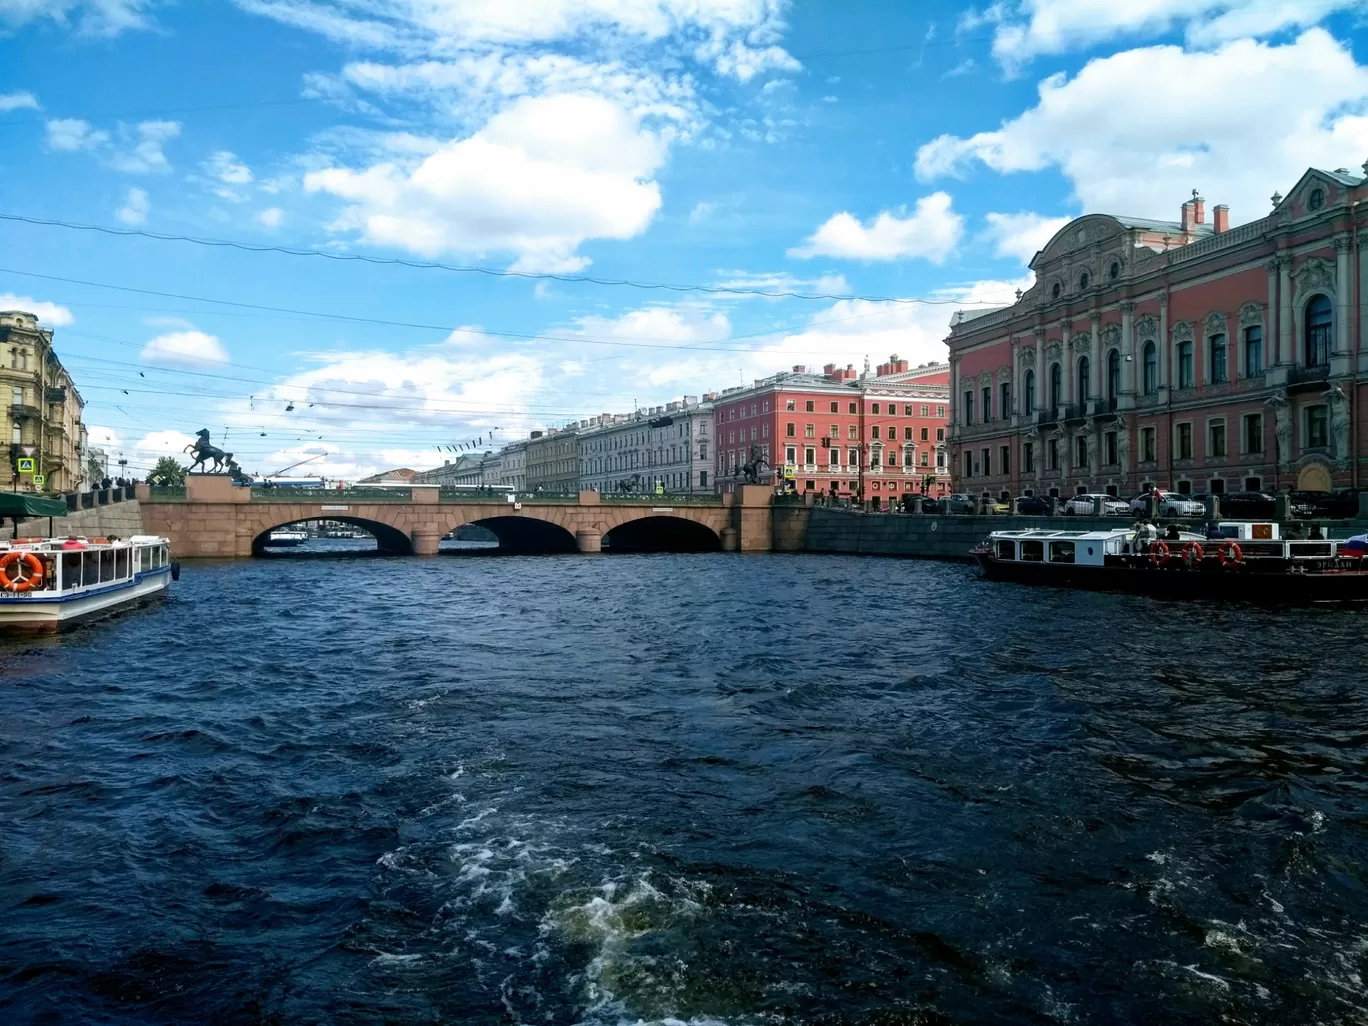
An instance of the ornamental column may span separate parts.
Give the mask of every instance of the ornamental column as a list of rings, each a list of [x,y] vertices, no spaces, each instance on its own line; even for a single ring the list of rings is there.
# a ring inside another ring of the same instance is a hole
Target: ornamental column
[[[1352,319],[1351,306],[1352,284],[1350,280],[1351,274],[1351,237],[1346,234],[1335,238],[1334,243],[1336,254],[1336,284],[1335,353],[1340,355],[1349,354],[1351,347],[1351,335]]]
[[[1066,320],[1060,322],[1061,336],[1060,340],[1061,356],[1061,406],[1066,408],[1072,403],[1073,389],[1073,361],[1070,337],[1071,321]]]
[[[1279,303],[1278,364],[1290,364],[1296,362],[1293,349],[1293,315],[1292,311],[1291,258],[1285,254],[1278,257],[1279,283]]]
[[[1120,306],[1122,316],[1121,329],[1122,377],[1121,391],[1123,395],[1134,395],[1136,391],[1135,383],[1136,375],[1136,361],[1133,318],[1135,307],[1134,302],[1124,302]]]
[[[1011,374],[1011,409],[1003,411],[1003,416],[1009,416],[1011,424],[1015,427],[1019,422],[1019,411],[1023,408],[1021,400],[1021,369],[1020,346],[1021,340],[1019,336],[1011,336],[1010,343],[1012,357]]]
[[[1279,363],[1279,324],[1278,283],[1279,261],[1275,256],[1264,264],[1267,274],[1268,296],[1266,311],[1267,336],[1264,340],[1264,348],[1263,361],[1265,370]]]
[[[1167,388],[1169,383],[1170,342],[1168,331],[1168,297],[1166,292],[1159,297],[1160,306],[1159,321],[1158,358],[1158,388]]]
[[[1100,317],[1094,315],[1091,320],[1090,368],[1091,372],[1091,381],[1089,387],[1089,395],[1096,400],[1104,398],[1102,379],[1105,358],[1100,343],[1100,330],[1101,326]]]
[[[1035,405],[1038,410],[1048,408],[1048,377],[1045,366],[1044,331],[1043,326],[1038,325],[1035,329],[1035,346],[1036,350],[1035,371]]]

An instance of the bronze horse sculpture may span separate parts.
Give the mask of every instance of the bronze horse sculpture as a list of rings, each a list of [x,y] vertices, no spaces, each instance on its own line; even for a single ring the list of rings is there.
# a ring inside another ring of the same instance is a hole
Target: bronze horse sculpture
[[[739,473],[747,483],[755,484],[760,483],[760,476],[762,468],[767,470],[772,468],[760,446],[752,445],[750,449],[750,460],[739,468]]]
[[[232,461],[232,454],[212,445],[208,429],[202,429],[197,432],[196,441],[191,445],[186,446],[183,451],[188,454],[193,454],[194,460],[186,472],[194,472],[197,466],[201,468],[201,473],[217,473],[221,472],[226,462]],[[214,465],[212,471],[207,467],[210,460]]]

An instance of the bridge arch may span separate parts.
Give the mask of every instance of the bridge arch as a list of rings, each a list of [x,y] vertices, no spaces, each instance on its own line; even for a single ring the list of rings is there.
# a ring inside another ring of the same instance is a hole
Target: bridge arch
[[[477,526],[492,532],[499,541],[499,551],[517,553],[566,553],[578,551],[575,535],[565,527],[550,520],[534,516],[500,515],[465,521],[465,525]]]
[[[610,528],[602,537],[603,550],[614,553],[657,552],[716,552],[722,549],[721,538],[712,528],[692,518],[658,514],[626,520]]]
[[[341,514],[328,513],[307,515],[283,521],[264,528],[255,528],[251,543],[251,553],[255,556],[262,555],[266,541],[271,532],[322,520],[342,523],[365,530],[375,538],[378,552],[391,555],[414,555],[414,547],[408,534],[399,528],[378,520]]]

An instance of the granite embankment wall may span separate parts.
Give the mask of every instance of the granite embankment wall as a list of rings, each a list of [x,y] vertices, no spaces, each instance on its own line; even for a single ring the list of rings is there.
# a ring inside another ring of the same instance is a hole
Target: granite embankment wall
[[[52,517],[52,535],[59,537],[71,534],[88,537],[115,535],[122,537],[143,533],[143,519],[139,501],[133,499],[76,511],[65,517]],[[47,537],[49,532],[47,517],[21,519],[18,531],[18,537]],[[0,532],[0,540],[11,540],[15,535],[12,521],[6,518]]]
[[[774,551],[798,551],[946,559],[970,559],[969,551],[993,530],[1024,529],[1051,526],[1066,529],[1109,529],[1130,524],[1126,518],[1060,517],[1048,520],[1036,517],[861,513],[828,507],[780,506],[774,507]]]

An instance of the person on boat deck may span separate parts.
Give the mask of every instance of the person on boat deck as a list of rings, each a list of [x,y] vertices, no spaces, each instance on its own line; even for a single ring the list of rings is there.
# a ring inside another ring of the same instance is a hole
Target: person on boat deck
[[[1312,524],[1310,530],[1308,537],[1309,540],[1326,540],[1319,524]]]
[[[1178,526],[1174,523],[1170,523],[1167,528],[1164,538],[1165,541],[1181,541]]]
[[[1218,523],[1213,520],[1207,524],[1206,536],[1208,540],[1219,540],[1225,538]]]
[[[1158,537],[1158,531],[1156,526],[1143,516],[1138,518],[1133,543],[1132,552],[1143,553],[1148,551],[1149,547]]]
[[[1290,539],[1301,539],[1303,528],[1300,523],[1293,523],[1284,532],[1284,537]]]

